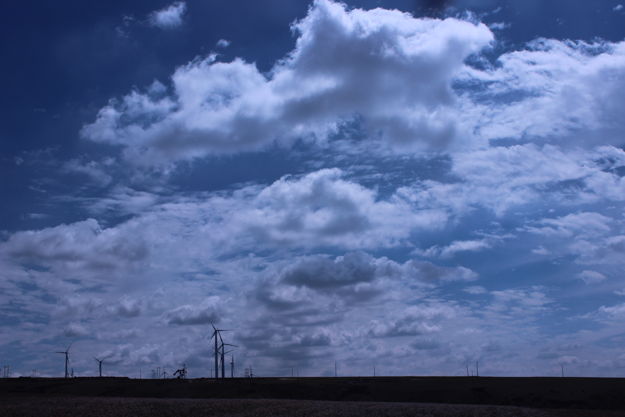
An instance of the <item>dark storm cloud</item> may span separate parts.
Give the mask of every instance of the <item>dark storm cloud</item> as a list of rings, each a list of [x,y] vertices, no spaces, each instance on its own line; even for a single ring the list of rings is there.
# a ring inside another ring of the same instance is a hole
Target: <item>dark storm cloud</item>
[[[332,300],[343,306],[369,301],[388,292],[389,286],[410,283],[416,285],[439,285],[453,281],[471,281],[477,279],[477,274],[468,268],[460,267],[453,268],[438,266],[429,262],[410,260],[401,264],[385,258],[376,258],[361,252],[354,252],[334,258],[322,255],[303,257],[277,271],[268,271],[269,276],[260,281],[255,293],[255,298],[271,310],[280,311],[291,311],[312,306],[319,306],[322,301]]]
[[[339,260],[334,261],[323,257],[319,257],[306,259],[297,265],[283,272],[281,281],[287,284],[298,286],[303,286],[320,291],[331,291],[343,287],[357,284],[363,282],[372,282],[376,277],[376,270],[375,265],[371,262],[373,258],[363,253],[352,253],[346,255]]]
[[[354,253],[333,259],[321,255],[305,257],[274,275],[263,279],[256,290],[255,297],[262,305],[275,312],[283,311],[288,314],[278,320],[287,320],[295,325],[304,324],[309,320],[308,316],[320,318],[335,310],[327,319],[334,320],[340,319],[339,311],[347,305],[369,300],[381,294],[381,289],[372,284],[376,279],[376,267],[371,256],[361,253]]]

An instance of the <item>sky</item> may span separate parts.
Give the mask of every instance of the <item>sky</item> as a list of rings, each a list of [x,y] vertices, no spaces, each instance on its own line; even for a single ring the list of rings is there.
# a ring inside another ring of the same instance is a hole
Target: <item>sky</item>
[[[16,3],[5,11],[0,43],[3,58],[0,139],[0,365],[10,366],[11,375],[63,376],[63,351],[71,344],[70,366],[78,377],[97,374],[95,357],[104,358],[103,374],[145,378],[157,367],[172,372],[185,364],[190,378],[212,375],[211,322],[222,329],[225,342],[237,345],[233,352],[237,376],[250,366],[258,376],[301,375],[342,375],[415,375],[467,375],[479,361],[480,375],[511,376],[589,376],[625,376],[625,4],[621,1],[372,0],[352,1],[132,1],[87,2],[82,1]]]

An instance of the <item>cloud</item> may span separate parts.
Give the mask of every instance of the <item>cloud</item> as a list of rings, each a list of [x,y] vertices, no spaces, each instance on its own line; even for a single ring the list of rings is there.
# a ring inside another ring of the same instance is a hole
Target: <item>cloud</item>
[[[73,295],[60,298],[57,303],[54,315],[57,317],[68,318],[73,319],[77,317],[83,318],[89,316],[94,313],[99,311],[102,307],[102,301],[97,299],[77,294],[73,294]]]
[[[509,23],[501,22],[492,22],[494,23],[489,23],[488,26],[491,30],[495,31],[499,31],[507,29],[511,26]]]
[[[624,8],[625,7],[621,4],[616,5],[613,9],[613,11],[618,12],[623,10]]]
[[[623,255],[625,251],[625,237],[623,233],[623,222],[596,212],[581,212],[555,218],[547,218],[535,221],[533,225],[525,226],[522,230],[539,235],[543,237],[543,250],[545,254],[553,253],[563,255],[571,255],[575,257],[577,263],[588,265],[617,265],[622,264]],[[592,281],[591,275],[583,275],[581,279]],[[547,250],[544,246],[550,247]]]
[[[172,76],[170,88],[157,92],[136,90],[102,108],[92,124],[84,126],[81,134],[89,140],[122,145],[127,159],[138,164],[154,165],[218,154],[259,150],[276,143],[287,146],[301,139],[322,143],[350,123],[357,123],[368,142],[382,143],[400,152],[428,150],[459,150],[483,147],[490,141],[533,142],[590,147],[600,144],[622,145],[623,122],[619,116],[624,103],[625,42],[615,43],[600,41],[593,43],[538,39],[519,50],[502,54],[492,63],[482,56],[479,67],[465,64],[467,57],[480,53],[493,42],[493,34],[485,25],[454,19],[417,19],[400,11],[348,9],[343,5],[327,0],[316,0],[305,18],[293,24],[292,29],[298,35],[295,48],[265,74],[239,57],[230,62],[218,62],[216,55],[196,59],[178,68]],[[594,88],[598,83],[607,86],[601,89]]]
[[[357,340],[375,338],[381,340],[386,336],[430,335],[438,332],[442,323],[448,323],[457,312],[453,307],[432,301],[425,301],[418,306],[406,306],[406,302],[415,303],[429,289],[443,286],[449,281],[475,279],[477,274],[467,268],[438,266],[426,262],[410,261],[399,263],[383,257],[377,258],[362,252],[349,252],[342,256],[312,255],[277,262],[264,270],[256,286],[249,294],[246,310],[254,312],[243,326],[246,330],[238,339],[248,352],[253,352],[254,357],[265,358],[267,368],[284,366],[284,362],[297,365],[312,363],[332,353],[328,347],[351,346]],[[434,341],[430,340],[421,347],[431,346]]]
[[[593,284],[598,283],[606,279],[605,275],[602,274],[596,271],[588,270],[584,270],[576,276],[587,284]]]
[[[543,219],[537,222],[540,226],[531,226],[527,227],[527,231],[545,236],[570,237],[574,235],[588,237],[595,237],[603,235],[611,231],[612,219],[596,212],[582,212],[580,213],[570,214],[562,217],[551,219]]]
[[[415,208],[443,211],[447,213],[451,222],[480,209],[485,209],[503,218],[512,211],[532,207],[548,202],[555,207],[595,203],[608,200],[616,202],[623,201],[625,193],[625,178],[619,175],[625,154],[621,149],[610,146],[602,146],[591,150],[578,148],[566,149],[560,146],[528,144],[521,145],[501,146],[455,153],[450,156],[452,163],[448,178],[442,180],[426,179],[398,188],[395,195],[412,203]]]
[[[443,247],[434,246],[429,248],[421,253],[423,256],[447,258],[453,256],[459,252],[472,252],[479,251],[490,248],[491,246],[490,242],[486,239],[479,240],[454,241],[448,245]]]
[[[405,276],[413,279],[417,279],[425,283],[432,284],[437,284],[446,282],[463,281],[472,281],[478,279],[478,274],[470,269],[461,266],[457,267],[443,267],[427,262],[421,262],[412,260],[402,264],[402,269]]]
[[[298,35],[295,48],[267,74],[260,73],[255,65],[236,59],[231,62],[217,62],[215,56],[195,60],[178,68],[172,77],[172,96],[133,91],[120,101],[113,100],[99,112],[95,122],[83,128],[82,135],[89,140],[122,145],[133,162],[149,164],[159,162],[200,157],[210,154],[229,153],[261,149],[275,142],[287,144],[297,139],[313,137],[322,141],[343,122],[359,118],[369,135],[381,138],[399,148],[441,149],[455,138],[454,94],[451,85],[455,73],[462,68],[467,57],[489,45],[494,36],[486,26],[455,19],[416,19],[408,14],[384,9],[364,10],[346,10],[344,5],[327,0],[316,0],[305,18],[295,23],[292,28]]]
[[[479,86],[476,92],[467,92],[474,99],[466,102],[466,116],[473,119],[471,124],[477,127],[478,136],[486,139],[533,140],[570,145],[595,146],[599,144],[622,145],[623,122],[619,115],[625,103],[625,76],[625,42],[613,43],[602,41],[591,43],[580,41],[563,41],[541,38],[529,43],[526,49],[505,53],[498,58],[495,66],[482,72],[474,71],[466,75],[466,80]],[[604,88],[595,88],[600,84]]]
[[[292,326],[309,325],[308,316],[314,316],[313,320],[329,320],[333,322],[340,320],[343,311],[351,306],[373,300],[384,292],[382,282],[387,271],[385,259],[377,259],[364,253],[356,252],[333,258],[322,255],[314,255],[302,257],[282,267],[276,266],[265,273],[266,278],[260,281],[253,297],[263,306],[267,308],[270,316],[287,313],[286,321]]]
[[[103,229],[95,219],[88,219],[80,222],[52,227],[36,231],[26,231],[14,233],[7,241],[0,244],[0,254],[13,258],[33,267],[44,268],[51,268],[57,272],[66,271],[89,273],[91,277],[107,278],[116,273],[126,273],[139,267],[148,256],[148,249],[146,243],[138,236],[121,235],[115,228]]]
[[[434,333],[438,333],[441,329],[440,324],[443,321],[453,319],[457,313],[451,306],[440,304],[416,306],[406,308],[401,314],[400,317],[388,322],[372,321],[368,334],[373,337],[395,337],[425,335]]]
[[[484,287],[480,286],[469,286],[464,289],[465,292],[469,294],[476,295],[485,294],[488,292]]]
[[[625,235],[615,235],[611,236],[592,239],[582,238],[576,240],[568,246],[569,251],[578,257],[577,262],[582,264],[599,265],[623,265],[625,262]]]
[[[409,239],[412,233],[422,230],[436,230],[446,225],[446,216],[440,212],[416,209],[407,202],[392,195],[380,198],[376,191],[343,178],[345,174],[338,170],[321,170],[299,177],[285,177],[267,186],[247,186],[235,191],[161,197],[155,194],[117,187],[111,188],[109,197],[96,200],[72,201],[72,205],[86,204],[93,213],[103,217],[132,214],[130,218],[108,227],[93,219],[36,230],[15,232],[0,243],[0,261],[21,280],[31,280],[55,293],[65,284],[65,291],[76,291],[74,284],[68,284],[68,279],[87,285],[96,286],[124,282],[146,283],[192,271],[188,274],[202,280],[209,279],[205,272],[230,274],[222,264],[223,260],[259,250],[297,252],[331,248],[342,250],[410,246]],[[353,297],[364,297],[380,290],[362,285],[353,291]],[[468,278],[467,271],[456,271],[458,276]],[[22,270],[35,277],[22,276]],[[51,280],[49,275],[60,278]]]
[[[165,315],[165,320],[168,324],[183,325],[192,325],[218,323],[220,319],[219,311],[222,303],[220,297],[212,296],[207,298],[198,305],[183,305],[166,312]]]
[[[542,246],[540,246],[530,251],[534,254],[544,256],[549,255],[551,252]]]
[[[279,271],[277,283],[296,288],[305,288],[322,293],[327,293],[344,297],[349,297],[350,301],[358,300],[357,296],[360,290],[366,294],[365,300],[371,297],[385,292],[378,283],[384,280],[384,285],[391,287],[393,281],[400,281],[421,282],[428,285],[440,285],[447,282],[460,281],[471,281],[477,279],[477,274],[469,269],[462,267],[443,267],[427,262],[409,260],[402,264],[384,257],[379,258],[360,252],[355,252],[339,256],[333,259],[323,255],[318,255],[303,257]]]
[[[162,9],[152,12],[148,17],[150,25],[164,29],[172,29],[181,26],[183,22],[183,17],[186,11],[186,2],[176,2]]]
[[[352,253],[333,260],[323,257],[313,257],[305,259],[284,271],[281,279],[284,283],[296,286],[302,286],[321,291],[333,291],[348,286],[364,283],[372,282],[376,277],[376,269],[371,257],[362,253]]]
[[[359,309],[385,305],[392,310],[398,308],[395,303],[421,296],[420,289],[433,288],[442,286],[449,282],[473,280],[477,278],[477,273],[463,267],[442,267],[427,262],[409,261],[401,264],[383,257],[379,258],[360,252],[355,252],[332,258],[325,255],[315,255],[300,257],[289,263],[280,263],[264,271],[264,276],[250,295],[250,300],[261,308],[254,316],[254,322],[280,325],[283,330],[338,325],[348,316]],[[434,314],[429,310],[418,310],[423,314]],[[417,314],[415,309],[408,309],[413,317]]]
[[[553,303],[553,300],[547,296],[544,287],[538,286],[534,286],[529,288],[523,288],[499,290],[491,291],[492,301],[488,308],[489,311],[503,312],[517,316],[521,320],[529,319],[534,315],[541,314],[546,310],[548,305]]]
[[[63,335],[66,337],[74,338],[87,336],[89,333],[87,329],[81,324],[77,323],[72,323],[68,325],[63,329]]]
[[[72,198],[66,198],[67,201],[84,205],[88,212],[97,216],[104,216],[112,214],[117,215],[136,215],[146,211],[162,202],[167,201],[156,193],[134,189],[127,186],[117,185],[108,190],[106,195],[95,198],[80,199]]]
[[[141,301],[135,299],[131,299],[127,297],[123,297],[116,305],[109,307],[109,311],[118,316],[128,318],[138,317],[143,311],[143,305]]]
[[[252,329],[262,327],[263,331],[255,330],[243,338],[247,348],[254,349],[260,354],[274,357],[273,347],[278,339],[280,347],[290,346],[284,354],[291,358],[294,350],[308,358],[313,349],[318,354],[322,353],[317,349],[306,348],[306,355],[300,343],[293,345],[292,339],[320,328],[329,329],[342,327],[347,317],[352,317],[348,326],[355,327],[354,316],[364,314],[363,319],[367,319],[366,310],[381,308],[391,315],[397,314],[397,309],[407,312],[400,319],[394,318],[392,329],[378,324],[365,332],[373,332],[381,337],[382,333],[396,335],[435,332],[435,323],[443,316],[447,316],[452,311],[444,306],[404,308],[403,300],[413,300],[422,296],[421,289],[437,287],[456,280],[473,280],[478,276],[471,270],[461,267],[454,268],[437,266],[427,262],[409,261],[402,264],[383,257],[379,258],[360,252],[353,252],[341,256],[313,255],[300,257],[287,262],[280,262],[263,271],[263,276],[249,295],[247,309],[255,312],[245,327]],[[333,341],[341,344],[353,336],[334,334]]]
[[[217,47],[220,48],[227,48],[231,43],[231,42],[225,39],[219,39],[216,44]]]
[[[83,162],[77,159],[72,159],[64,163],[63,168],[67,173],[76,173],[85,175],[89,177],[97,184],[104,187],[111,183],[112,179],[112,176],[106,172],[105,167],[103,169],[102,165],[110,165],[114,162],[110,159],[106,159],[101,163],[94,161]]]
[[[410,236],[411,231],[415,229],[437,229],[446,223],[446,214],[440,211],[416,210],[407,202],[393,195],[388,200],[380,200],[374,190],[368,189],[356,183],[343,179],[344,173],[337,169],[322,169],[299,178],[285,177],[275,182],[258,193],[241,211],[234,214],[232,221],[258,241],[277,244],[294,245],[304,247],[310,247],[327,245],[354,248],[394,246]]]
[[[601,170],[586,153],[578,151],[565,151],[553,145],[538,146],[533,144],[501,146],[452,154],[451,176],[455,181],[426,180],[398,189],[397,194],[414,203],[415,207],[444,210],[453,216],[463,216],[476,209],[483,208],[493,212],[497,216],[504,216],[510,209],[548,199],[558,203],[567,198],[567,184],[585,179]],[[589,190],[588,198],[595,198]]]
[[[620,319],[625,318],[625,303],[620,303],[622,304],[618,304],[611,306],[602,306],[596,311],[600,316],[604,316],[611,319]]]
[[[274,368],[272,375],[275,371],[275,368],[279,368],[281,372],[286,372],[285,365],[289,367],[296,366],[300,367],[309,365],[315,359],[319,359],[327,354],[327,349],[332,343],[332,336],[329,331],[321,329],[308,329],[304,331],[293,332],[288,329],[260,323],[257,327],[251,329],[239,338],[240,342],[253,357],[262,357],[265,363],[264,370]]]

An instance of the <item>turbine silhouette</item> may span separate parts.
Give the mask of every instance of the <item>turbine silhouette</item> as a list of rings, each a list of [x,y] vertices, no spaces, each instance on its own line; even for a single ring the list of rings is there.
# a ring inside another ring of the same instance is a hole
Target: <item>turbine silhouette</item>
[[[213,332],[210,340],[214,339],[214,359],[215,379],[219,379],[219,364],[221,358],[221,370],[222,378],[226,377],[225,376],[225,364],[224,355],[225,357],[224,349],[225,345],[233,346],[235,345],[224,344],[221,332],[231,330],[225,329],[217,329],[212,322],[211,325],[213,329]]]
[[[102,365],[104,361],[104,359],[99,359],[95,357],[94,356],[95,361],[99,362],[98,363],[99,373],[99,377],[102,377]]]
[[[69,364],[69,351],[72,345],[72,343],[70,343],[70,344],[65,351],[58,351],[54,353],[64,354],[65,356],[65,373],[64,377],[67,378],[69,378],[68,366]]]

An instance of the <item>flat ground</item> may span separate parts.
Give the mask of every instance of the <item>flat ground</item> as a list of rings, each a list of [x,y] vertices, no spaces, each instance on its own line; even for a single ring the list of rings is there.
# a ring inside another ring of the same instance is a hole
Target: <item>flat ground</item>
[[[600,417],[625,416],[625,378],[535,378],[463,377],[355,377],[321,378],[229,378],[217,381],[210,379],[132,379],[120,377],[81,377],[77,378],[0,378],[0,417],[61,416],[101,417],[112,416],[186,416],[278,416],[316,417],[385,416],[477,416],[525,416]]]
[[[58,417],[62,416],[101,417],[123,416],[150,417],[196,417],[225,416],[248,417],[331,417],[394,416],[439,417],[557,417],[608,417],[625,416],[625,412],[620,411],[535,409],[518,407],[478,405],[362,402],[344,402],[297,400],[211,399],[177,399],[64,397],[4,397],[0,406],[0,414],[4,417]]]
[[[421,403],[467,404],[528,407],[538,409],[625,410],[625,378],[541,378],[457,377],[359,377],[317,378],[228,378],[217,381],[209,379],[135,379],[110,377],[100,378],[0,378],[0,415],[3,397],[81,397],[227,399],[272,399],[326,401],[347,401]]]

